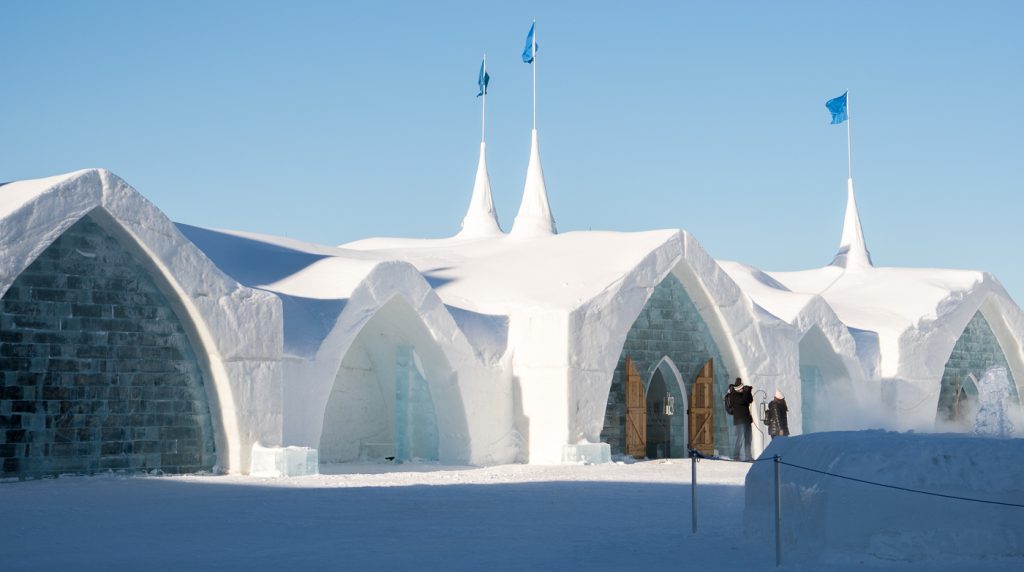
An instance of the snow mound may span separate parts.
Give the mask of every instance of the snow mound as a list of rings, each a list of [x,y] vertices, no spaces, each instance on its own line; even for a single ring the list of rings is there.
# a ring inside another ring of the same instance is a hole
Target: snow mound
[[[991,558],[1024,556],[1024,508],[965,501],[920,494],[876,486],[782,465],[783,559],[839,561],[865,554],[886,560],[907,561],[940,560],[949,557],[976,557]],[[764,460],[780,454],[782,462],[868,481],[939,494],[1024,505],[1024,484],[1019,477],[1019,468],[1024,465],[1024,439],[993,439],[951,434],[923,434],[865,431],[822,433],[775,439],[761,456]],[[746,531],[759,543],[774,543],[774,462],[764,461],[755,463],[746,477]]]

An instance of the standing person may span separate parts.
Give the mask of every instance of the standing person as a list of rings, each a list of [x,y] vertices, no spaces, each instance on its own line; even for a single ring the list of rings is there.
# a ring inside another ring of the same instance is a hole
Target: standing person
[[[752,418],[749,405],[753,402],[752,387],[743,385],[741,378],[737,378],[725,397],[726,410],[733,418],[733,423],[737,432],[734,447],[734,458],[741,460],[751,460]]]
[[[774,398],[767,406],[768,433],[773,437],[789,435],[788,422],[788,408],[783,394],[778,390],[776,390]]]

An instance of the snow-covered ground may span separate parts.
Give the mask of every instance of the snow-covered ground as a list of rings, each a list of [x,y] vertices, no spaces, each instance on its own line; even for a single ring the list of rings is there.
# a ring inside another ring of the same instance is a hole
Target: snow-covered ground
[[[783,536],[788,552],[806,559],[836,560],[863,554],[889,560],[940,562],[947,558],[1018,558],[1018,569],[1024,570],[1024,485],[1019,474],[1024,462],[1024,439],[987,438],[969,434],[923,434],[874,431],[816,433],[774,440],[760,458],[781,457]],[[757,462],[747,474],[745,523],[747,532],[765,542],[774,540],[774,462]],[[930,493],[911,493],[815,472],[823,471],[854,479]],[[963,498],[987,501],[974,503]],[[948,495],[959,499],[933,496]]]
[[[517,465],[477,468],[420,465],[351,464],[324,466],[319,476],[267,479],[239,476],[128,477],[113,476],[69,477],[36,481],[0,483],[2,570],[677,570],[773,570],[775,545],[744,537],[744,479],[750,465],[706,460],[698,464],[699,534],[691,534],[689,460],[627,464],[538,466]],[[865,557],[832,564],[784,562],[786,570],[1022,570],[1024,560],[947,560],[907,564]]]

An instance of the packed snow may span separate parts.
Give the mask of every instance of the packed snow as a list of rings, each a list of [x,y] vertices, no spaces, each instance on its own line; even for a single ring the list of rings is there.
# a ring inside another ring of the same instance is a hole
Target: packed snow
[[[747,474],[745,528],[753,542],[774,542],[774,455],[781,456],[781,465],[783,540],[786,552],[797,561],[847,562],[850,558],[867,557],[894,561],[940,563],[953,558],[1017,558],[1017,567],[1024,567],[1024,486],[1018,471],[1024,464],[1024,440],[989,438],[958,434],[923,434],[866,431],[818,433],[774,440]],[[882,487],[822,474],[810,469],[917,491],[1016,505],[1012,506],[967,501]]]
[[[744,480],[750,464],[711,460],[698,462],[698,533],[691,533],[690,460],[590,465],[511,465],[477,468],[421,464],[359,463],[322,466],[322,475],[274,479],[239,476],[125,477],[114,475],[0,483],[0,502],[9,516],[0,526],[0,538],[5,539],[4,570],[251,570],[255,569],[438,570],[655,570],[689,568],[708,570],[775,570],[773,540],[744,533]],[[883,555],[837,553],[825,563],[786,548],[783,570],[1020,570],[1024,559],[967,559],[956,555],[938,560],[903,561]],[[864,516],[864,526],[883,525],[905,499],[895,495],[881,510]]]

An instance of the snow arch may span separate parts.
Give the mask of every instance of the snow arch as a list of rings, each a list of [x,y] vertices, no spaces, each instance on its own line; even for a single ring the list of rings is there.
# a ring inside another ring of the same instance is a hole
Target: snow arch
[[[439,460],[439,427],[444,426],[445,447],[449,449],[464,448],[464,444],[450,443],[453,435],[465,435],[465,414],[452,368],[439,345],[406,301],[393,296],[367,322],[353,341],[341,363],[326,405],[320,444],[320,459],[325,462],[341,462],[361,459]]]
[[[978,311],[984,317],[997,340],[1007,364],[1010,376],[1014,383],[1019,403],[1020,396],[1024,394],[1024,341],[1019,337],[1024,330],[1024,314],[1018,306],[1010,300],[1007,294],[1001,288],[987,296],[984,301],[979,307]],[[1015,418],[1024,424],[1024,403],[1020,403]]]
[[[60,236],[87,215],[110,234],[142,265],[166,298],[185,329],[206,380],[204,386],[211,417],[218,469],[237,473],[247,467],[251,443],[259,439],[272,443],[280,439],[279,425],[275,434],[273,423],[255,423],[261,409],[279,408],[280,402],[239,400],[240,385],[255,385],[259,388],[246,388],[245,395],[257,396],[279,380],[277,368],[266,363],[280,358],[280,337],[273,326],[281,324],[280,304],[272,295],[244,288],[224,275],[155,207],[121,179],[104,170],[92,169],[52,178],[8,184],[0,201],[0,251],[6,263],[0,268],[0,294],[4,294],[27,267]],[[255,339],[239,325],[255,320],[267,325],[268,332]]]
[[[342,394],[365,388],[372,381],[380,392],[389,381],[401,348],[412,348],[419,361],[410,357],[413,368],[403,370],[415,377],[414,369],[424,378],[436,414],[438,441],[437,458],[445,463],[470,463],[475,455],[468,426],[471,411],[486,406],[486,388],[467,388],[459,379],[464,374],[472,375],[481,365],[471,345],[435,292],[413,266],[404,262],[391,261],[377,264],[355,288],[333,327],[311,362],[293,362],[289,371],[295,381],[285,393],[286,439],[288,443],[316,447],[327,444],[324,461],[352,460],[361,456],[381,457],[374,450],[387,450],[387,435],[393,435],[393,425],[360,432],[354,427],[328,423],[328,416],[345,410]],[[395,420],[392,397],[382,397],[370,404],[363,392],[356,397],[363,403]]]
[[[4,423],[9,430],[0,439],[18,452],[4,461],[4,476],[35,477],[68,472],[91,473],[110,469],[183,473],[210,470],[215,463],[212,429],[206,387],[210,377],[199,366],[196,349],[185,328],[179,305],[170,302],[160,276],[147,270],[125,244],[97,222],[99,212],[91,211],[58,237],[14,282],[4,295],[0,309],[0,343],[4,345],[0,362],[0,385],[4,385],[3,400],[17,414]]]
[[[1017,381],[1011,370],[1003,346],[1005,342],[995,333],[983,311],[979,309],[964,328],[957,340],[945,364],[940,384],[935,420],[936,429],[942,431],[968,431],[974,426],[974,412],[970,405],[963,403],[965,397],[977,397],[978,391],[976,384],[990,367],[1003,367],[1008,372],[1013,390],[1007,405],[1014,419],[1020,418],[1020,399]]]
[[[980,352],[979,359],[987,353],[1007,367],[1018,395],[1022,395],[1024,371],[1024,344],[1020,334],[1024,331],[1024,314],[994,277],[985,272],[968,273],[972,280],[970,287],[948,295],[937,304],[934,318],[922,320],[900,333],[897,343],[898,364],[894,372],[890,363],[889,384],[883,379],[883,402],[895,409],[895,425],[900,428],[927,431],[935,429],[939,410],[950,403],[951,387],[957,384],[955,376],[963,377],[972,368],[962,363],[951,368],[950,360],[962,362],[975,350],[980,350],[977,342],[968,343],[963,339],[966,331],[969,338],[972,324],[983,326],[975,329],[974,335],[984,331],[985,344],[993,351]],[[1024,410],[1015,403],[1009,410],[1016,420],[1024,421]],[[981,370],[973,373],[980,379]],[[889,362],[897,361],[890,356]]]
[[[650,251],[637,266],[597,297],[582,305],[570,317],[570,332],[580,332],[570,337],[570,420],[569,443],[600,441],[607,420],[606,413],[615,371],[619,364],[628,335],[656,289],[667,280],[677,283],[706,327],[706,334],[718,349],[720,359],[715,360],[715,369],[728,377],[740,376],[758,388],[773,387],[778,379],[797,379],[798,374],[795,361],[771,359],[786,353],[777,330],[792,330],[790,326],[757,307],[687,232],[673,232],[664,243]],[[759,451],[762,445],[755,431],[754,449]],[[688,372],[683,371],[683,380],[687,381]],[[718,417],[724,421],[724,410]]]
[[[619,351],[619,362],[616,366],[608,395],[602,441],[609,443],[613,454],[625,453],[626,427],[626,361],[629,357],[641,370],[651,372],[646,379],[649,385],[651,377],[668,357],[673,366],[668,372],[674,374],[672,378],[664,378],[666,385],[678,376],[683,385],[672,396],[682,403],[682,395],[690,392],[694,381],[709,359],[714,360],[714,394],[724,394],[733,376],[722,350],[711,331],[712,327],[674,273],[669,273],[655,289],[632,325]],[[667,435],[654,435],[649,439],[684,444],[689,440],[683,431],[683,418],[662,419],[658,411],[648,410],[649,425],[669,423],[671,438]],[[716,444],[728,440],[730,426],[722,410],[713,420]],[[671,457],[685,457],[687,449],[683,446],[671,446]],[[653,448],[649,448],[649,453],[657,451]]]

